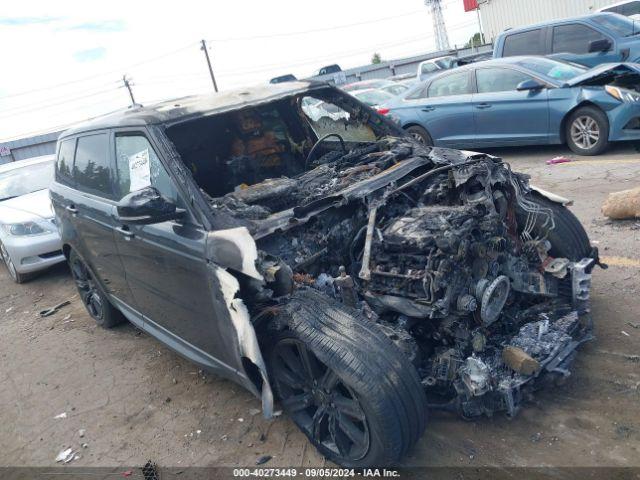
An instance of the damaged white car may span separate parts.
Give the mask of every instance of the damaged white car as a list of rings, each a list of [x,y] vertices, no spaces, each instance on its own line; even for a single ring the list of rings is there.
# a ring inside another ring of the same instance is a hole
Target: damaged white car
[[[354,98],[324,83],[288,83],[204,97],[191,97],[110,115],[65,132],[60,138],[52,198],[67,258],[84,303],[97,322],[109,328],[125,318],[203,367],[237,381],[261,398],[266,417],[278,401],[323,455],[340,465],[357,467],[396,464],[423,434],[428,409],[449,409],[465,417],[502,412],[514,416],[529,393],[544,380],[567,377],[577,346],[592,338],[589,305],[591,270],[600,261],[582,226],[565,205],[566,199],[530,187],[526,176],[511,171],[509,165],[492,156],[424,146],[407,137],[390,122]],[[307,108],[322,103],[326,116]]]

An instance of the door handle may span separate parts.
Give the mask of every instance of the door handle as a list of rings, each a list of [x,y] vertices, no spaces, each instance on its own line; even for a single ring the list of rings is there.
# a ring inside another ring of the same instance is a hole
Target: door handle
[[[487,103],[481,103],[476,105],[476,108],[481,109],[486,109],[491,107],[491,104]]]
[[[431,106],[426,106],[422,108],[423,113],[424,112],[430,112],[435,110],[435,107]]]
[[[67,211],[72,214],[70,215],[76,216],[78,212],[74,205],[69,205],[65,207],[66,211]]]
[[[130,231],[128,227],[124,226],[122,227],[116,227],[115,230],[119,233],[124,236],[126,240],[128,240],[132,239],[135,235],[132,231]]]

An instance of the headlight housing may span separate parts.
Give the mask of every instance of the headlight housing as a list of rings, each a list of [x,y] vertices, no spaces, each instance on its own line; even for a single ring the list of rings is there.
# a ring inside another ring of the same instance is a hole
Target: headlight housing
[[[40,235],[45,234],[50,232],[37,223],[36,222],[28,221],[28,222],[9,224],[3,224],[2,227],[5,232],[10,235],[15,236],[29,236]]]
[[[605,85],[605,91],[615,98],[623,102],[636,102],[640,101],[640,93],[635,91],[610,85]]]

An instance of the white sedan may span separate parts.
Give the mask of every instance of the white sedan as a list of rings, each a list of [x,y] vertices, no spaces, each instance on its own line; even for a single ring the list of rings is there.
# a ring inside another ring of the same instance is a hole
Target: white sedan
[[[0,165],[0,256],[14,281],[21,283],[29,279],[32,273],[65,261],[50,199],[48,188],[53,179],[54,155],[49,155]]]

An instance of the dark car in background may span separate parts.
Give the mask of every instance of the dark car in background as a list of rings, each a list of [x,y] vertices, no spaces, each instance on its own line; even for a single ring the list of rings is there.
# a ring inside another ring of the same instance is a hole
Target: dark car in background
[[[598,257],[579,221],[563,206],[568,200],[534,189],[526,179],[493,156],[427,147],[404,135],[398,127],[347,93],[323,83],[291,82],[169,101],[150,107],[138,107],[87,122],[64,132],[59,139],[55,175],[51,195],[66,256],[82,301],[98,324],[111,328],[125,318],[203,368],[234,380],[261,398],[266,417],[273,413],[274,396],[322,455],[341,465],[355,467],[394,465],[410,451],[426,427],[427,407],[457,412],[466,419],[501,411],[513,416],[542,380],[567,375],[577,346],[591,338],[588,302],[591,274]],[[335,116],[319,114],[329,104]]]
[[[615,13],[597,13],[579,17],[554,20],[519,28],[510,29],[503,32],[496,38],[493,54],[494,58],[528,55],[546,55],[592,67],[603,63],[618,62],[640,62],[640,25],[632,19]]]
[[[640,65],[630,63],[604,64],[592,69],[543,57],[510,57],[475,63],[449,71],[415,87],[406,94],[384,105],[390,117],[417,139],[427,144],[460,148],[476,148],[565,143],[576,153],[582,155],[595,155],[603,152],[611,141],[640,140]]]
[[[280,76],[270,79],[269,83],[272,84],[276,84],[280,83],[293,81],[297,81],[297,78],[292,74],[286,74],[281,76]]]

